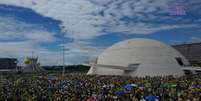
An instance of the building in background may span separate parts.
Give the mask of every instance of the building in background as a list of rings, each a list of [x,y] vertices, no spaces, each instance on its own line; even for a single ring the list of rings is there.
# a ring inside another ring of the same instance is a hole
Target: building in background
[[[101,54],[98,57],[95,63],[93,64],[92,64],[91,68],[88,73],[89,74],[110,75],[121,75],[136,76],[140,77],[151,76],[166,76],[170,75],[177,76],[183,76],[184,74],[183,70],[180,68],[185,65],[189,65],[189,63],[184,56],[177,51],[173,48],[156,40],[146,39],[136,38],[138,39],[131,39],[120,42],[116,44],[115,44],[107,49]]]
[[[27,57],[24,61],[25,66],[26,67],[22,68],[21,72],[26,73],[37,73],[46,72],[45,69],[44,69],[40,67],[40,63],[38,62],[38,58],[29,58]]]
[[[9,71],[15,71],[17,67],[18,60],[15,58],[0,58],[0,71],[6,71],[4,72]]]
[[[135,39],[131,39],[120,42],[108,48],[101,54],[100,54],[94,62],[90,63],[91,68],[90,69],[87,74],[90,75],[96,74],[99,75],[112,75],[133,76],[141,77],[150,76],[170,76],[168,75],[177,76],[183,76],[186,71],[191,71],[189,72],[196,73],[197,71],[201,71],[201,67],[195,67],[191,66],[187,59],[179,52],[177,50],[170,46],[158,41],[149,39],[144,39],[139,38]]]
[[[172,46],[176,49],[189,60],[190,64],[196,66],[200,66],[201,68],[201,42],[199,43],[187,43],[175,45]]]
[[[16,58],[0,58],[0,69],[16,69],[17,65],[17,63],[18,63]]]

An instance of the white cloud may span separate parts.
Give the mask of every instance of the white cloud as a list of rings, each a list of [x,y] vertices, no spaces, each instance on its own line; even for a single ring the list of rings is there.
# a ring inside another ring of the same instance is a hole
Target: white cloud
[[[151,24],[141,23],[137,23],[135,26],[135,27],[130,26],[125,24],[123,24],[113,27],[107,29],[108,32],[121,32],[125,34],[148,34],[156,32],[163,30],[168,30],[180,28],[188,28],[195,27],[195,28],[199,26],[195,24],[189,24],[173,25],[160,25],[162,26],[158,25]]]
[[[36,25],[29,24],[21,21],[19,21],[14,18],[10,17],[5,17],[7,18],[0,16],[0,39],[3,40],[12,40],[10,41],[17,40],[30,40],[40,42],[46,42],[55,40],[53,36],[55,34],[50,32],[49,32],[43,29],[36,27]]]
[[[38,55],[41,61],[42,65],[46,65],[61,64],[61,60],[62,60],[60,52],[56,52],[43,48],[45,47],[40,46],[40,44],[44,42],[46,43],[50,42],[54,42],[56,39],[54,36],[55,33],[50,32],[46,30],[37,27],[37,26],[20,21],[17,20],[11,17],[7,17],[7,18],[0,16],[0,49],[1,49],[0,53],[0,57],[10,57],[17,58],[21,60],[20,65],[22,65],[22,59],[23,59],[28,56],[32,56],[31,55],[33,51],[37,57]]]
[[[199,37],[192,37],[190,38],[190,42],[201,42],[201,36]]]
[[[40,46],[41,43],[46,42],[53,42],[57,40],[54,36],[55,33],[52,33],[34,26],[34,25],[19,21],[13,18],[9,18],[1,17],[0,15],[0,32],[1,30],[0,37],[0,49],[1,49],[0,53],[0,57],[17,57],[20,61],[19,65],[23,65],[23,59],[28,56],[29,58],[32,54],[32,52],[34,52],[34,56],[38,56],[41,63],[41,65],[61,65],[63,60],[62,59],[62,54],[61,50],[55,51],[50,50]],[[73,43],[69,43],[64,46],[70,51],[66,51],[66,56],[65,54],[66,59],[65,64],[70,65],[68,64],[80,63],[96,56],[103,48],[103,47],[92,46],[89,42],[81,41],[74,41]]]
[[[29,8],[42,15],[46,17],[50,17],[54,19],[62,21],[61,27],[66,33],[66,37],[70,37],[76,40],[75,42],[67,44],[66,47],[70,49],[66,54],[67,59],[66,63],[79,59],[84,60],[85,58],[92,57],[96,55],[102,51],[104,47],[93,46],[89,43],[84,42],[79,40],[87,39],[91,39],[101,35],[106,34],[112,32],[116,32],[124,34],[150,34],[158,31],[165,30],[169,30],[177,28],[197,27],[197,25],[191,23],[192,19],[190,18],[175,17],[168,15],[168,11],[171,4],[174,5],[172,0],[0,0],[0,4],[5,4],[18,6],[22,7]],[[7,20],[0,17],[0,32],[1,33],[0,39],[25,39],[30,40],[25,43],[13,43],[6,46],[5,42],[0,44],[5,44],[3,48],[11,50],[16,48],[16,50],[23,51],[28,51],[25,55],[21,52],[23,56],[28,54],[33,50],[38,52],[37,54],[43,55],[42,59],[45,64],[45,60],[52,61],[48,63],[58,63],[54,61],[61,62],[61,58],[60,53],[54,52],[44,49],[41,47],[33,47],[39,43],[45,41],[45,42],[55,40],[52,33],[42,29],[34,29],[30,31],[23,30],[31,28],[33,26],[22,22],[18,22],[11,19]],[[192,11],[199,11],[200,6],[195,4],[197,3],[199,4],[199,0],[195,1],[182,2],[180,3],[188,8],[185,10]],[[194,19],[194,23],[198,20]],[[122,19],[126,17],[128,19]],[[21,26],[16,26],[16,24],[19,25]],[[199,15],[201,12],[198,12]],[[9,30],[9,32],[5,31]],[[6,50],[2,52],[6,52]]]
[[[91,45],[91,43],[90,42],[82,41],[76,41],[72,43],[65,44],[65,48],[69,51],[66,51],[66,56],[69,62],[72,63],[82,63],[86,61],[94,58],[98,56],[96,55],[98,55],[107,47],[99,46]]]
[[[139,28],[139,25],[143,19],[145,24],[149,24],[150,21],[154,21],[158,22],[169,21],[175,22],[172,26],[179,26],[175,21],[179,17],[172,17],[167,15],[167,16],[162,15],[162,13],[168,13],[168,7],[175,2],[173,2],[170,0],[113,0],[8,0],[0,0],[0,4],[6,4],[20,6],[33,9],[40,14],[44,16],[51,17],[58,20],[62,21],[62,25],[67,33],[66,37],[70,37],[76,39],[89,39],[105,34],[103,31],[106,28],[101,25],[105,25],[110,28],[109,32],[112,32],[113,29],[121,33],[121,31],[126,31],[137,34],[146,34],[150,32],[155,32],[157,31],[175,28],[176,27],[167,27],[167,25],[159,24],[161,26],[141,26],[139,30],[135,30]],[[122,23],[127,23],[127,21],[122,21],[121,18],[126,17],[134,19],[128,22],[130,23],[128,27]],[[188,1],[190,2],[181,2],[181,5],[187,6],[194,2]],[[97,14],[102,11],[103,15]],[[193,8],[188,8],[189,11],[195,7],[191,7]],[[183,19],[184,22],[189,19]],[[120,28],[122,30],[116,30]]]

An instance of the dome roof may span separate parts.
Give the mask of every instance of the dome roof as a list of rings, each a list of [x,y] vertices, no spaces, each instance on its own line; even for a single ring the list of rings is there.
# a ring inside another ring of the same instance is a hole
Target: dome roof
[[[180,65],[189,65],[189,64],[185,57],[180,54],[180,53],[170,46],[155,40],[138,38],[139,39],[131,39],[120,42],[116,44],[115,44],[104,51],[103,53],[98,56],[97,60],[97,64],[99,64],[99,66],[92,66],[88,73],[89,74],[111,75],[119,75],[140,76],[166,76],[168,75],[181,76],[185,73],[181,70],[182,66]],[[130,70],[125,69],[127,68],[132,68],[132,65],[134,69],[135,68],[137,69]],[[118,67],[118,69],[110,68],[108,67],[116,67],[114,66]],[[100,66],[103,65],[105,66]]]

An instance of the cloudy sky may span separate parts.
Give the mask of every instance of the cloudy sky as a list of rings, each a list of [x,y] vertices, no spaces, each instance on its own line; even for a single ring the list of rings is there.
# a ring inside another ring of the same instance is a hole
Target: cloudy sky
[[[187,42],[201,42],[201,0],[0,0],[0,57],[15,57],[22,61],[27,56],[31,56],[32,52],[34,56],[38,56],[42,65],[57,65],[62,64],[62,47],[63,43],[62,41],[64,38],[66,64],[79,64],[94,58],[106,48],[117,42],[131,38],[149,38],[159,40],[168,44],[171,44]]]

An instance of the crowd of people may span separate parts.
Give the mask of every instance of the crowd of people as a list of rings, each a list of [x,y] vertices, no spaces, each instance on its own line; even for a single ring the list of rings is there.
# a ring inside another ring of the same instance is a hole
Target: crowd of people
[[[111,76],[100,76],[94,75],[90,76],[83,74],[66,74],[65,76],[61,76],[56,74],[46,74],[42,75],[36,74],[9,74],[5,75],[1,75],[0,88],[0,101],[201,101],[201,75],[195,75],[180,77],[178,78],[169,76],[167,77],[147,77],[141,78],[133,77]]]

